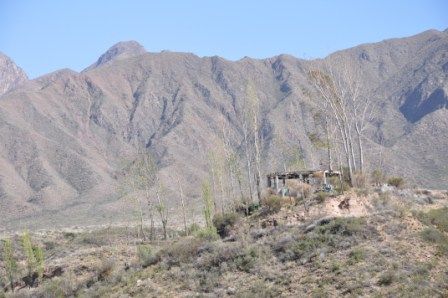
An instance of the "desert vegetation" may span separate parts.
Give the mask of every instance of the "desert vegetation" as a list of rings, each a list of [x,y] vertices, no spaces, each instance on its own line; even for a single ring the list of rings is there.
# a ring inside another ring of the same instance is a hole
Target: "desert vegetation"
[[[448,293],[447,283],[448,223],[447,210],[448,194],[443,192],[394,188],[386,191],[372,187],[366,195],[359,195],[353,188],[340,195],[328,195],[323,200],[318,192],[294,201],[271,194],[262,199],[260,207],[247,215],[244,210],[213,213],[212,191],[210,184],[203,184],[204,207],[202,227],[189,227],[187,233],[181,228],[168,231],[169,238],[164,240],[166,233],[161,225],[154,227],[154,238],[142,238],[139,223],[133,228],[110,227],[96,230],[48,231],[37,233],[24,232],[4,239],[1,257],[2,295],[11,296],[57,297],[62,296],[107,296],[111,297],[132,296],[255,296],[268,297],[305,295],[314,297],[337,296],[407,296],[442,297]],[[143,226],[143,233],[149,235],[150,226]],[[348,198],[349,208],[340,204]],[[305,209],[302,199],[309,200]]]

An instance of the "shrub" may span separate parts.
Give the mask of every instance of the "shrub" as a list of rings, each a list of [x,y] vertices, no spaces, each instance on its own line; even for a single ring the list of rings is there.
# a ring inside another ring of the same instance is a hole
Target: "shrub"
[[[7,275],[7,277],[9,280],[11,286],[11,290],[13,291],[15,278],[18,270],[17,262],[14,256],[14,251],[12,241],[9,239],[5,240],[4,239],[3,248],[3,261]]]
[[[226,238],[229,234],[230,228],[232,228],[238,220],[238,215],[235,213],[226,213],[222,214],[219,214],[215,215],[213,219],[213,223],[217,231],[221,238]]]
[[[204,242],[198,238],[190,237],[185,237],[165,248],[164,250],[160,251],[159,256],[166,262],[168,266],[179,265],[183,263],[191,262],[198,254],[199,250],[201,246]]]
[[[100,281],[104,280],[110,276],[114,269],[115,265],[114,261],[110,259],[108,259],[102,261],[97,268],[96,273],[97,273],[98,281]]]
[[[267,214],[271,214],[279,212],[281,208],[281,197],[274,195],[272,195],[265,198],[262,200],[262,204],[264,207],[264,212]]]
[[[315,198],[318,203],[324,203],[326,199],[329,195],[329,193],[322,191],[320,191],[316,193],[316,197]]]
[[[427,228],[421,232],[421,235],[424,240],[428,242],[436,244],[438,248],[440,253],[444,254],[448,254],[448,238],[445,234],[434,228]]]
[[[196,223],[192,223],[187,229],[188,233],[188,235],[191,235],[195,233],[200,230],[200,226]]]
[[[258,255],[257,251],[253,248],[247,248],[244,252],[244,253],[238,256],[234,259],[234,263],[236,266],[236,268],[240,270],[245,272],[249,272],[254,266],[257,260],[258,256]]]
[[[361,248],[356,248],[352,250],[349,255],[349,263],[352,264],[358,263],[364,260],[365,258],[365,251]]]
[[[352,185],[357,188],[365,188],[367,184],[367,179],[365,175],[363,173],[359,172],[355,172],[353,175],[353,178]]]
[[[421,233],[422,238],[426,241],[434,243],[438,243],[444,240],[444,234],[438,230],[434,228],[425,228]]]
[[[448,207],[443,207],[445,208],[433,209],[431,210],[426,213],[427,222],[431,223],[435,226],[440,230],[444,232],[448,232]]]
[[[209,241],[213,241],[218,239],[219,237],[215,226],[210,226],[212,227],[205,227],[198,230],[193,234],[197,237],[197,238]]]
[[[145,268],[158,262],[158,258],[153,253],[150,245],[149,245],[142,244],[137,246],[137,255],[140,263],[143,268]]]
[[[290,195],[291,196],[298,198],[302,198],[302,199],[311,197],[312,191],[312,186],[308,184],[301,181],[295,180],[287,180],[286,185],[288,187]]]
[[[387,270],[387,271],[383,273],[380,277],[378,281],[378,285],[383,286],[388,286],[392,284],[395,280],[396,278],[395,273],[391,270]]]
[[[401,177],[390,177],[387,181],[388,184],[397,188],[402,188],[404,185],[405,180]]]
[[[375,169],[371,174],[371,180],[372,184],[376,185],[377,186],[382,185],[384,183],[385,179],[384,175],[382,171],[378,169]]]

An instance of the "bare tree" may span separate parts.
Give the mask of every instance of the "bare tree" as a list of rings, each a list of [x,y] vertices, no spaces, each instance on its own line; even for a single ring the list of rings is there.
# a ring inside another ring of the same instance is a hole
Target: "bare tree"
[[[165,186],[160,182],[158,178],[156,178],[156,194],[157,202],[156,209],[161,221],[163,230],[163,238],[165,241],[168,237],[167,231],[168,217],[169,212],[165,202],[166,190]]]
[[[139,227],[139,233],[145,241],[147,236],[144,232],[144,220],[143,203],[141,199],[142,195],[145,199],[148,207],[148,211],[150,222],[150,239],[154,239],[155,234],[154,229],[155,224],[154,221],[154,202],[151,195],[153,186],[156,180],[157,170],[157,165],[149,152],[141,152],[136,155],[134,159],[125,166],[123,170],[124,174],[124,178],[121,185],[121,189],[125,195],[129,195],[136,201],[138,209]]]
[[[253,85],[249,83],[247,89],[247,97],[249,105],[249,115],[251,123],[251,127],[254,140],[253,144],[254,144],[255,170],[255,178],[257,193],[258,202],[262,201],[261,200],[261,149],[260,136],[261,138],[260,129],[261,124],[260,121],[260,102]]]
[[[185,202],[182,185],[181,185],[180,181],[179,176],[176,176],[180,194],[181,205],[183,222],[184,226],[184,229],[185,235],[189,236],[188,235],[187,221],[186,210],[187,212]]]
[[[318,69],[309,70],[309,75],[314,86],[325,102],[327,115],[334,121],[338,129],[345,155],[346,162],[349,172],[350,182],[353,178],[353,172],[357,171],[357,164],[362,172],[364,167],[363,136],[364,131],[372,113],[372,107],[368,99],[362,97],[359,76],[356,72],[345,63],[341,61],[338,71],[327,65],[326,70]],[[358,144],[358,153],[359,159],[356,161],[354,146],[354,134]]]

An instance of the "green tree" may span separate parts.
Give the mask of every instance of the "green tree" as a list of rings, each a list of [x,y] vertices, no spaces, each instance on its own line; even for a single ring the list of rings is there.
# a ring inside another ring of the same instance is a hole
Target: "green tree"
[[[22,236],[22,245],[25,257],[26,257],[26,261],[28,273],[28,276],[32,276],[35,269],[37,265],[37,261],[34,252],[32,243],[31,238],[28,232],[26,230]]]
[[[4,241],[3,248],[3,254],[4,262],[6,273],[10,283],[11,289],[13,292],[14,290],[14,282],[18,267],[17,262],[14,256],[14,252],[12,242],[10,239],[8,239]]]
[[[36,267],[39,279],[41,279],[43,278],[44,268],[45,268],[44,261],[44,252],[42,248],[38,246],[33,246],[33,250],[36,261]]]

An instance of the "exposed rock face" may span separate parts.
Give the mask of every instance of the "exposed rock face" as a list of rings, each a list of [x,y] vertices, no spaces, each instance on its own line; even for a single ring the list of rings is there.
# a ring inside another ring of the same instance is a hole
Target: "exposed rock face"
[[[28,80],[27,76],[23,70],[14,63],[11,59],[0,52],[0,96],[4,94],[18,86]]]
[[[141,148],[147,148],[155,155],[160,166],[160,177],[172,190],[173,205],[177,202],[176,181],[178,175],[190,200],[198,196],[202,179],[206,178],[208,153],[223,145],[222,128],[232,137],[231,148],[242,156],[243,139],[241,117],[246,99],[247,82],[251,81],[261,102],[263,173],[282,169],[300,149],[308,167],[316,168],[325,163],[325,151],[315,146],[310,136],[321,131],[314,117],[319,98],[308,79],[306,70],[320,65],[322,60],[305,61],[286,55],[261,60],[247,58],[234,62],[217,57],[198,57],[192,54],[165,52],[156,54],[144,52],[142,47],[133,43],[119,43],[107,52],[92,66],[81,73],[63,70],[32,80],[2,97],[0,101],[0,169],[0,226],[18,224],[14,219],[30,216],[28,221],[63,224],[85,224],[115,220],[133,206],[119,196],[117,172],[124,160],[131,158]],[[336,61],[347,61],[349,66],[359,70],[359,75],[364,84],[363,93],[370,99],[379,113],[369,126],[366,148],[370,169],[377,167],[381,162],[388,173],[407,177],[410,183],[424,184],[428,187],[447,187],[448,113],[446,98],[448,87],[448,33],[431,30],[415,36],[359,46],[330,55],[323,61],[336,66]]]
[[[116,59],[123,59],[127,58],[141,55],[147,52],[146,51],[143,46],[141,46],[138,42],[134,41],[126,41],[124,42],[120,42],[116,44],[110,48],[102,55],[99,58],[95,63],[84,70],[87,71]]]

